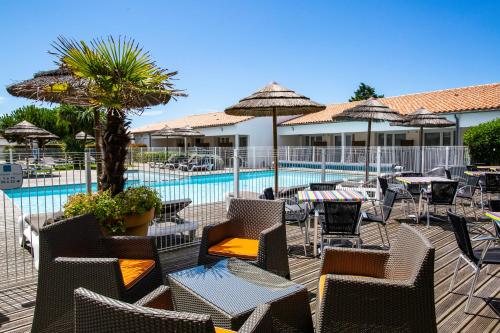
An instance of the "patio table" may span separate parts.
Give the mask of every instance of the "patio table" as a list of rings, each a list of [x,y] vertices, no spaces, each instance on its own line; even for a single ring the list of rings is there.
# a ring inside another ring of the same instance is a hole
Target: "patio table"
[[[476,166],[478,170],[479,169],[484,169],[494,171],[500,171],[500,166]]]
[[[366,194],[353,190],[335,190],[333,191],[301,191],[297,192],[297,198],[299,203],[307,202],[308,203],[337,202],[363,202],[369,200],[369,198]],[[318,255],[317,244],[318,232],[317,228],[319,223],[319,211],[315,208],[314,224],[313,229],[314,233],[313,240],[313,254],[315,257]],[[310,227],[306,226],[306,235],[308,235]]]
[[[496,172],[487,170],[484,170],[480,171],[466,171],[463,173],[469,176],[474,176],[478,177],[483,176],[487,173],[500,173],[500,172]]]
[[[235,258],[229,258],[207,265],[203,265],[166,275],[172,292],[175,311],[183,311],[210,315],[215,325],[227,329],[238,330],[259,304],[271,304],[273,320],[273,329],[277,331],[298,332],[313,332],[312,320],[307,289],[303,286],[243,261]]]
[[[435,182],[440,181],[438,182],[454,181],[447,178],[441,177],[424,176],[416,177],[407,177],[401,176],[403,177],[396,177],[396,181],[397,180],[406,185],[428,185],[432,182]],[[420,191],[419,198],[419,200],[417,212],[417,222],[420,220],[421,216],[422,191]]]
[[[494,221],[498,223],[500,223],[500,212],[486,212],[485,215],[490,218]]]

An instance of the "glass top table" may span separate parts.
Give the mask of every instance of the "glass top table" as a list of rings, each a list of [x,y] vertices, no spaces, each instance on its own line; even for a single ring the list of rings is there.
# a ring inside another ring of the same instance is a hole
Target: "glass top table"
[[[228,258],[209,265],[203,265],[177,272],[168,275],[169,283],[172,289],[174,304],[177,311],[181,311],[210,314],[216,326],[234,329],[238,329],[258,305],[267,303],[284,302],[291,302],[290,307],[287,311],[291,314],[275,313],[284,321],[292,321],[293,326],[299,326],[301,330],[309,331],[308,326],[312,327],[312,319],[308,320],[307,313],[300,315],[306,317],[297,321],[297,316],[292,314],[298,309],[303,308],[310,315],[307,292],[305,287],[238,259],[234,258]]]

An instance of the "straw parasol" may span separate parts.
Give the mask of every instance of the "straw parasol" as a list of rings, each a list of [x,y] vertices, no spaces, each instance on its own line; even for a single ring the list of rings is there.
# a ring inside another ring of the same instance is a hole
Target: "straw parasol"
[[[414,112],[408,115],[401,120],[392,122],[391,125],[394,126],[415,127],[419,128],[419,135],[420,157],[420,166],[422,162],[423,150],[423,140],[424,128],[440,128],[454,126],[455,123],[424,108],[419,108]]]
[[[90,140],[94,140],[95,138],[93,136],[86,133],[82,131],[80,132],[79,132],[75,135],[75,139],[78,140],[85,140],[83,141]]]
[[[397,111],[390,108],[374,98],[369,99],[364,101],[351,108],[345,110],[331,119],[336,120],[349,120],[353,121],[360,120],[367,120],[368,124],[366,149],[365,174],[365,182],[368,183],[369,174],[370,152],[371,130],[372,121],[401,121],[402,117]]]
[[[175,137],[180,137],[184,138],[184,141],[185,153],[187,156],[187,138],[190,137],[201,137],[206,135],[201,132],[196,130],[189,126],[179,128],[175,128],[171,131],[173,132],[172,136]]]
[[[312,101],[308,98],[280,85],[276,82],[272,82],[260,90],[247,97],[240,100],[239,103],[225,109],[226,114],[239,116],[272,117],[273,123],[274,176],[274,183],[275,193],[278,193],[278,160],[277,137],[277,116],[296,115],[302,115],[317,112],[325,109],[324,105]]]
[[[26,147],[29,148],[29,141],[34,140],[40,140],[40,144],[43,148],[45,142],[54,139],[59,139],[58,136],[44,129],[38,127],[31,123],[27,121],[23,121],[15,125],[4,130],[4,134],[8,137],[19,139],[26,141]]]

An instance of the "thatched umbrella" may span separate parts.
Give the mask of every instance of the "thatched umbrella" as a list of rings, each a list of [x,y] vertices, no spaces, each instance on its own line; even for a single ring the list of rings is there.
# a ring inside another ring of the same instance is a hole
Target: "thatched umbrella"
[[[419,128],[419,135],[420,157],[420,166],[422,163],[423,151],[424,141],[423,143],[424,128],[437,128],[450,127],[455,125],[455,123],[424,108],[419,108],[414,112],[408,115],[399,121],[392,122],[391,125],[395,126],[414,127]]]
[[[331,119],[336,120],[348,120],[352,121],[361,120],[367,120],[368,122],[366,149],[365,174],[365,182],[368,183],[369,177],[370,150],[371,132],[372,121],[398,121],[402,120],[402,116],[397,111],[390,108],[374,98],[369,99],[364,101],[351,108],[345,110]]]
[[[312,101],[308,98],[280,85],[276,82],[272,82],[260,90],[249,96],[240,100],[239,103],[225,109],[226,114],[239,116],[272,117],[273,123],[274,176],[274,183],[275,193],[278,193],[278,164],[277,133],[277,116],[296,115],[302,115],[320,111],[326,108],[324,105]]]
[[[4,130],[4,135],[11,138],[16,139],[16,140],[21,139],[26,142],[26,147],[29,148],[29,141],[36,139],[41,140],[41,145],[43,147],[42,140],[58,139],[59,137],[44,129],[38,127],[27,121],[23,121],[15,125]]]
[[[85,132],[81,131],[82,132],[78,132],[75,136],[75,139],[78,140],[84,140],[82,141],[90,140],[94,140],[95,138],[91,135],[90,135]]]
[[[185,153],[187,157],[187,138],[190,137],[201,137],[205,135],[201,132],[196,130],[189,126],[185,126],[185,127],[178,128],[174,128],[172,136],[175,137],[180,137],[184,138],[184,143]]]
[[[174,136],[174,130],[167,125],[166,124],[163,128],[153,133],[152,132],[152,136],[159,137],[163,137],[167,139],[167,155],[168,153],[168,138]]]
[[[50,141],[59,139],[59,136],[56,135],[49,132],[49,134],[37,135],[33,135],[27,136],[27,138],[33,140],[37,140],[40,148],[42,148],[42,155],[44,155],[45,151],[45,145]]]

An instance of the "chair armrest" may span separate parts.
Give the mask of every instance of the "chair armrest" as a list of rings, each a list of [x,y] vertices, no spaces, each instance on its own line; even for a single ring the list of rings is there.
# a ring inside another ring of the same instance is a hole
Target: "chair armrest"
[[[67,279],[65,289],[69,283],[75,289],[79,287],[83,287],[107,296],[116,298],[120,298],[120,291],[124,288],[118,258],[85,258],[63,257],[56,257],[53,264],[57,268],[53,274],[67,274],[73,278]]]
[[[151,259],[156,260],[158,259],[158,255],[154,237],[125,236],[114,236],[110,237],[104,237],[102,240],[107,250],[110,257],[132,259]]]
[[[174,307],[170,287],[162,285],[160,286],[150,293],[134,303],[134,305],[141,306],[163,310],[174,311]]]
[[[276,274],[282,276],[289,276],[288,256],[286,238],[286,226],[281,223],[277,223],[272,226],[262,231],[259,236],[258,265],[263,268]]]
[[[320,275],[327,274],[335,274],[356,275],[374,277],[383,277],[385,272],[385,266],[389,255],[389,251],[383,251],[362,249],[340,248],[330,248],[326,247],[324,251],[320,273]]]
[[[208,253],[208,248],[214,245],[227,238],[232,236],[232,231],[231,220],[226,221],[218,224],[205,226],[203,229],[200,245],[200,254],[204,254]]]
[[[256,308],[241,327],[238,331],[238,333],[247,333],[272,332],[273,326],[272,319],[271,306],[268,304],[260,304]]]

